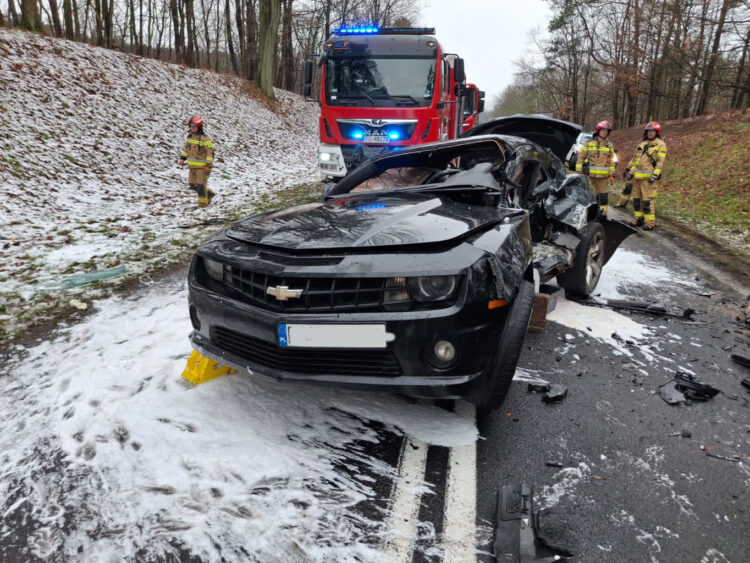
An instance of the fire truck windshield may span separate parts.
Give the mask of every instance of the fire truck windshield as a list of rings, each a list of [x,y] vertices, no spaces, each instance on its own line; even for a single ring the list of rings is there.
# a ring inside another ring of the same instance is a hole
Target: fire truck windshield
[[[325,81],[326,105],[341,106],[371,106],[392,107],[396,105],[402,106],[429,106],[432,100],[435,84],[435,70],[436,60],[432,58],[407,58],[329,57],[326,62]]]

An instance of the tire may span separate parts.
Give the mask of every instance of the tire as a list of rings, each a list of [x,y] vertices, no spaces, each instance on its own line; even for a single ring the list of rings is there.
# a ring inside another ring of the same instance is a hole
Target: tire
[[[518,293],[511,305],[505,325],[502,331],[497,349],[490,368],[481,378],[477,386],[466,399],[476,405],[478,410],[490,410],[499,408],[505,399],[509,390],[521,352],[532,311],[534,300],[534,286],[530,281],[522,280]]]
[[[570,158],[569,161],[568,166],[569,170],[574,171],[576,166],[578,154],[576,151]]]
[[[591,222],[588,226],[588,232],[576,249],[575,259],[572,268],[557,276],[557,282],[564,289],[567,295],[578,297],[588,297],[594,290],[599,280],[604,262],[605,236],[603,226],[597,222]]]

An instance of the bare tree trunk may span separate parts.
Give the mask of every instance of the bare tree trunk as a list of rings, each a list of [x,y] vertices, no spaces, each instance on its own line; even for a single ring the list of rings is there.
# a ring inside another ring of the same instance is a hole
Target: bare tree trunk
[[[258,83],[260,88],[270,99],[275,100],[273,89],[274,68],[276,59],[276,50],[281,8],[280,4],[282,0],[259,0],[259,20],[260,26]]]
[[[240,71],[239,75],[243,77],[247,77],[247,71],[248,65],[246,44],[244,40],[245,34],[245,25],[244,18],[245,16],[241,0],[235,0],[235,17],[238,34],[239,54],[239,65]]]
[[[246,78],[253,80],[257,80],[258,56],[258,23],[256,15],[256,0],[246,0],[246,21],[247,33],[246,44],[248,64]]]
[[[171,16],[171,19],[174,31],[174,44],[173,42],[176,58],[176,62],[182,62],[182,37],[180,29],[179,15],[177,5],[177,0],[170,0],[169,4]]]
[[[65,33],[65,37],[68,39],[73,39],[74,37],[73,16],[72,11],[71,0],[63,0],[63,10]]]
[[[61,37],[63,33],[59,15],[59,8],[57,0],[49,0],[49,4],[52,22],[53,32],[56,37]]]
[[[721,10],[712,48],[711,54],[708,60],[705,72],[704,72],[702,89],[697,108],[696,115],[701,115],[706,112],[713,73],[718,56],[721,37],[723,32],[724,25],[728,8],[731,0],[724,0],[722,4]]]
[[[237,59],[234,48],[232,30],[231,19],[230,0],[225,0],[225,23],[227,47],[229,52],[233,71],[235,74],[239,74]]]
[[[284,7],[282,30],[282,74],[280,86],[287,90],[295,90],[295,64],[292,37],[293,11],[293,0],[283,0]]]
[[[743,49],[737,72],[735,81],[733,87],[732,103],[731,104],[732,109],[741,109],[742,90],[741,89],[741,81],[745,68],[748,51],[750,44],[750,26],[748,26],[747,34],[744,42]]]
[[[15,27],[19,25],[20,19],[17,10],[16,12],[15,4],[14,0],[8,0],[9,8],[9,14],[10,24]]]
[[[42,23],[38,6],[36,0],[21,0],[21,14],[20,27],[29,31],[42,31]]]
[[[193,4],[193,0],[185,0],[185,16],[187,32],[187,53],[186,62],[188,66],[195,67],[195,20]]]

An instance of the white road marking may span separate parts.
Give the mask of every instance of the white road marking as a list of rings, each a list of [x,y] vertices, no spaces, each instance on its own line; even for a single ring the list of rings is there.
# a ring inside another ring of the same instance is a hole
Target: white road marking
[[[417,536],[420,501],[425,475],[428,445],[417,439],[406,436],[399,461],[399,476],[395,484],[392,499],[391,516],[389,529],[393,535],[386,547],[386,559],[395,563],[411,562],[414,550],[414,544]]]
[[[476,442],[471,444],[451,448],[445,494],[443,531],[445,551],[444,563],[476,561],[476,500],[477,490],[476,467]],[[456,413],[475,422],[477,413],[473,404],[457,400],[455,408]]]

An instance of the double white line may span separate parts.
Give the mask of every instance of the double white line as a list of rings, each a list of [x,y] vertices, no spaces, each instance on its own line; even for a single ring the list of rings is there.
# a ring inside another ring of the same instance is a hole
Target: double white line
[[[450,448],[444,495],[443,533],[442,544],[445,550],[444,563],[460,562],[476,561],[476,443]],[[418,530],[418,521],[421,498],[426,488],[424,484],[428,445],[418,439],[405,437],[399,461],[399,476],[393,488],[389,529],[392,536],[386,547],[387,560],[396,563],[412,562]],[[455,413],[476,423],[476,412],[474,406],[462,401],[456,401]],[[437,519],[441,515],[432,515]]]

